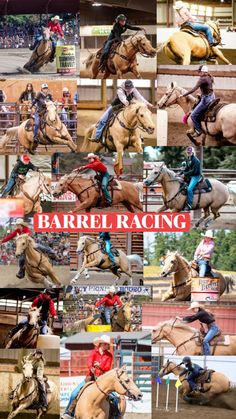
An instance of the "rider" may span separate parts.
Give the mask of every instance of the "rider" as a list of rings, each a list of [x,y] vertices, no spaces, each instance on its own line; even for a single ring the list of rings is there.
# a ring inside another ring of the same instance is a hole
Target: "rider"
[[[111,237],[109,232],[100,232],[99,235],[99,239],[103,240],[103,241],[105,245],[105,250],[109,258],[112,263],[111,268],[116,268],[117,266],[115,260],[115,258],[111,250]]]
[[[100,142],[104,128],[109,119],[113,112],[114,108],[119,108],[129,106],[129,105],[133,99],[144,103],[151,108],[155,107],[145,99],[136,88],[131,80],[125,80],[117,90],[117,94],[110,105],[102,116],[97,124],[96,129],[96,137],[90,139],[91,141]]]
[[[102,54],[100,58],[100,70],[104,70],[109,54],[112,44],[115,41],[122,42],[122,38],[121,35],[126,32],[127,29],[137,31],[143,31],[146,33],[145,29],[141,27],[135,26],[133,26],[127,23],[127,17],[123,14],[119,14],[116,19],[112,29],[104,45]]]
[[[63,123],[67,126],[68,124],[68,115],[71,110],[72,110],[70,104],[72,104],[71,94],[68,88],[66,87],[65,86],[62,90],[63,95],[60,102],[61,102],[62,105],[61,110],[61,119]]]
[[[34,132],[34,139],[33,137],[34,144],[34,148],[35,150],[38,144],[38,137],[37,139],[38,132],[40,128],[41,118],[44,114],[46,109],[46,102],[49,101],[53,101],[53,98],[50,92],[49,93],[49,88],[47,83],[43,83],[41,86],[41,91],[37,94],[32,103],[32,107],[33,113],[32,117],[33,117],[35,121]]]
[[[95,347],[91,352],[88,358],[87,363],[88,371],[85,380],[80,383],[73,391],[71,394],[68,404],[62,417],[62,419],[66,419],[73,418],[75,410],[77,400],[76,399],[80,391],[85,384],[90,381],[95,381],[95,379],[108,371],[112,369],[113,360],[113,356],[110,350],[111,341],[109,336],[105,335],[100,336],[102,337],[98,337],[93,340],[93,343]]]
[[[196,22],[196,18],[192,16],[192,15],[186,6],[186,5],[187,4],[182,1],[176,1],[173,7],[176,10],[175,15],[175,20],[177,24],[181,29],[187,26],[191,27],[193,30],[198,31],[204,32],[211,47],[217,45],[218,43],[214,41],[214,39],[210,28],[208,25],[198,22]]]
[[[2,198],[9,195],[12,191],[15,185],[18,178],[24,178],[27,174],[29,170],[35,171],[39,172],[40,169],[31,162],[28,154],[24,154],[19,158],[18,158],[16,163],[13,168],[10,175],[9,179],[0,196]]]
[[[201,99],[197,105],[191,113],[191,117],[193,124],[193,131],[191,128],[187,133],[191,140],[194,141],[196,137],[200,136],[203,132],[201,124],[202,117],[209,105],[215,98],[215,94],[213,90],[214,79],[212,75],[210,74],[206,65],[201,65],[198,69],[198,73],[200,77],[196,85],[190,90],[184,94],[179,97],[186,97],[194,92],[199,88],[201,92]]]
[[[109,179],[110,175],[109,175],[107,167],[101,162],[98,156],[93,153],[89,153],[85,159],[87,159],[89,163],[85,165],[77,168],[72,171],[79,172],[83,170],[90,169],[94,170],[102,178],[101,181],[101,188],[105,198],[106,203],[107,207],[112,205],[112,198],[108,190]]]
[[[50,62],[53,62],[55,57],[56,48],[57,42],[57,37],[60,36],[63,40],[65,39],[64,36],[61,26],[59,22],[59,21],[63,20],[57,15],[53,17],[52,17],[50,22],[48,23],[48,27],[53,34],[51,38],[52,40],[52,46],[53,50],[50,58]]]
[[[116,290],[114,286],[111,286],[109,289],[109,293],[104,296],[103,298],[96,302],[95,307],[96,308],[101,307],[99,306],[104,305],[104,313],[107,324],[110,325],[111,323],[111,316],[110,318],[111,313],[111,309],[117,305],[120,307],[122,306],[122,303],[119,297],[116,293]]]
[[[32,103],[33,99],[35,98],[36,94],[34,90],[33,85],[32,83],[27,83],[25,90],[22,92],[19,98],[19,102],[22,103],[27,102]]]
[[[177,317],[177,319],[181,320],[188,323],[194,322],[195,321],[199,319],[200,323],[206,324],[208,329],[206,335],[204,336],[203,343],[203,354],[206,355],[211,355],[210,347],[209,343],[218,333],[219,335],[220,330],[216,324],[215,320],[215,316],[211,313],[207,311],[197,302],[192,302],[190,306],[187,310],[193,310],[194,314],[189,316],[181,317]]]
[[[199,266],[199,277],[207,277],[211,272],[210,260],[211,260],[213,254],[215,242],[214,244],[215,237],[213,235],[212,231],[208,230],[204,235],[202,233],[203,239],[198,246],[196,250],[194,256],[194,260],[198,262],[197,263]]]
[[[46,363],[42,353],[41,349],[36,349],[34,352],[30,353],[27,357],[28,360],[32,361],[33,369],[33,371],[36,377],[38,385],[39,393],[39,402],[41,409],[42,407],[43,412],[46,412],[48,407],[47,396],[44,378],[44,369],[45,363]]]
[[[186,152],[187,156],[186,165],[182,166],[183,170],[179,173],[183,176],[183,179],[188,183],[187,192],[187,201],[185,206],[182,211],[184,211],[188,212],[192,209],[193,203],[194,194],[193,191],[197,184],[198,184],[202,177],[201,166],[201,164],[199,160],[195,155],[195,151],[193,147],[190,146],[186,148]]]
[[[188,374],[187,377],[187,381],[190,387],[191,391],[195,391],[197,392],[200,390],[199,389],[196,383],[196,380],[201,374],[204,369],[200,366],[197,364],[193,363],[190,357],[189,356],[185,356],[183,359],[181,364],[180,365],[184,364],[185,365],[185,369],[179,374],[179,377],[184,376],[182,375]]]

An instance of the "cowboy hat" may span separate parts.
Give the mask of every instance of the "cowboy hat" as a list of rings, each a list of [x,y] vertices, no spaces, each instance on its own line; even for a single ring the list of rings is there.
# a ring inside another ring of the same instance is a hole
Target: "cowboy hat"
[[[27,224],[23,219],[24,218],[18,218],[15,223],[17,225],[29,226]]]
[[[208,72],[209,71],[207,66],[205,65],[203,65],[199,67],[198,70],[199,71],[204,72]]]
[[[93,340],[93,344],[96,346],[97,346],[101,343],[105,343],[110,345],[111,341],[109,336],[107,335],[103,335],[99,337],[98,337]]]
[[[195,308],[201,308],[201,305],[197,302],[191,302],[191,304],[189,308],[187,308],[187,310],[191,310]]]
[[[213,236],[213,232],[210,230],[208,230],[204,233],[206,234],[201,234],[201,236],[213,239],[215,239],[217,238]]]
[[[116,291],[116,290],[114,286],[110,286],[109,291],[110,292],[115,293]]]
[[[98,158],[98,156],[93,153],[89,153],[85,158],[86,159],[94,158]]]
[[[177,0],[173,6],[174,9],[178,10],[185,6],[186,5],[182,2],[184,1],[179,0],[178,2]]]
[[[50,19],[53,21],[55,20],[59,20],[59,21],[63,19],[59,19],[61,18],[57,15],[56,15]]]

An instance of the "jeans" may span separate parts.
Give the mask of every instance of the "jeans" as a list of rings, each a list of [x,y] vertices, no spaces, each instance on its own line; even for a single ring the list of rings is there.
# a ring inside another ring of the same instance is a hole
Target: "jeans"
[[[104,309],[104,313],[106,321],[106,322],[109,326],[111,323],[111,318],[110,316],[111,312],[111,308],[109,307],[105,307]]]
[[[197,31],[199,31],[204,32],[208,40],[209,44],[212,44],[214,41],[212,33],[210,27],[209,27],[205,24],[192,22],[188,22],[187,25],[191,27],[193,29]]]
[[[196,175],[198,176],[192,176],[192,177],[188,186],[187,191],[187,204],[188,204],[191,209],[193,204],[193,199],[194,195],[193,191],[197,184],[200,180],[201,179],[201,175]]]
[[[209,263],[209,261],[207,260],[198,260],[199,270],[199,277],[207,277],[209,273],[210,275],[211,269]]]
[[[211,355],[210,347],[209,342],[216,336],[219,331],[219,328],[215,325],[211,325],[206,335],[203,340],[203,354],[206,355]]]
[[[42,335],[46,335],[48,334],[47,321],[45,320],[41,320],[40,323],[40,332]]]
[[[108,120],[112,113],[112,106],[109,106],[105,112],[100,119],[96,127],[96,138],[98,141],[101,137],[106,124],[108,121]]]
[[[112,44],[114,39],[112,34],[110,34],[104,46],[103,51],[101,58],[101,60],[102,60],[108,57],[110,50]]]
[[[65,109],[64,108],[61,112],[60,117],[61,121],[65,124],[66,127],[68,124],[68,115]]]
[[[37,378],[38,385],[39,391],[39,401],[41,406],[43,407],[47,407],[48,405],[46,392],[45,383],[43,379],[41,379]]]
[[[34,139],[35,141],[40,127],[40,117],[38,112],[36,111],[34,115],[35,126],[34,127]]]
[[[40,243],[36,243],[36,248],[41,251],[41,252],[53,257],[55,257],[55,252],[51,247],[44,245],[43,245]]]
[[[79,393],[79,392],[86,383],[85,380],[77,386],[72,392],[70,396],[70,398],[65,410],[65,414],[68,414],[72,416],[73,418],[74,416],[74,410],[73,412],[69,411],[70,406],[71,404],[76,398]]]
[[[1,193],[1,197],[3,197],[9,194],[14,186],[16,182],[16,175],[13,173],[11,173],[10,177],[7,183],[7,184],[3,190],[2,195]]]
[[[108,255],[110,260],[111,260],[111,262],[115,264],[115,258],[111,251],[111,245],[110,240],[105,240],[105,250]]]
[[[191,390],[195,390],[197,387],[196,380],[199,375],[200,374],[194,374],[196,373],[192,372],[188,375],[187,380],[188,382],[191,389]]]
[[[215,99],[215,95],[213,92],[211,95],[205,96],[204,95],[202,96],[200,101],[191,114],[191,118],[193,123],[194,128],[200,133],[202,133],[201,120],[202,115],[207,108],[210,102],[211,102]]]
[[[108,190],[109,177],[110,177],[108,172],[107,172],[103,174],[102,173],[102,177],[101,188],[103,193],[105,197],[106,202],[111,203],[112,203],[112,199],[110,194]]]

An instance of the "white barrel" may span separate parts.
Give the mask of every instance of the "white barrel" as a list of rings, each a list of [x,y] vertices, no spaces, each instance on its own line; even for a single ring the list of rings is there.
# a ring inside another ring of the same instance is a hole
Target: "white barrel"
[[[168,140],[168,114],[166,110],[157,110],[157,146],[167,146]]]
[[[60,337],[56,335],[39,335],[37,342],[37,348],[42,349],[59,349],[60,345]]]

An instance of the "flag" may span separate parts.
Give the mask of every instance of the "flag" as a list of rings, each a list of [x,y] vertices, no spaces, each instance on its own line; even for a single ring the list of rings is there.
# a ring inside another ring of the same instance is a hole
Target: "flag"
[[[162,382],[160,376],[157,376],[156,381],[158,384],[162,384]]]
[[[175,387],[177,388],[181,386],[182,384],[179,378],[176,380]]]
[[[123,169],[123,154],[122,152],[118,152],[116,158],[116,160],[114,166],[114,170],[118,178],[122,173]]]
[[[170,379],[171,378],[167,377],[166,382],[167,385],[170,384]]]

